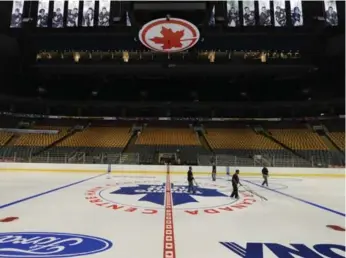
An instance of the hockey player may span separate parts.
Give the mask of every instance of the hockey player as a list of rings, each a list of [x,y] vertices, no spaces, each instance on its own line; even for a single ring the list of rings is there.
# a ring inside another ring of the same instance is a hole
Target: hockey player
[[[109,12],[108,12],[106,7],[103,7],[101,12],[99,14],[99,26],[109,26],[109,22],[110,16]]]
[[[48,25],[48,16],[45,9],[40,9],[37,19],[37,27],[47,27]]]
[[[195,193],[195,191],[193,183],[194,178],[193,176],[192,167],[189,167],[189,169],[187,173],[188,187],[188,192],[191,193],[191,192]]]
[[[213,161],[212,168],[212,181],[216,181],[216,166],[214,162]]]
[[[52,24],[53,29],[54,28],[62,28],[63,26],[63,14],[61,13],[61,9],[59,8],[58,7],[53,15]]]
[[[11,26],[14,27],[19,28],[21,26],[22,22],[22,14],[20,12],[19,8],[16,8],[13,14],[12,13],[11,22]]]
[[[86,27],[92,27],[94,23],[94,12],[93,8],[89,8],[85,14],[83,18],[83,25]]]
[[[248,8],[250,7],[245,7],[244,10],[243,18],[244,20],[244,25],[247,26],[254,26],[255,24],[255,16],[254,11],[252,11]]]
[[[286,13],[284,9],[283,9],[279,6],[277,6],[276,9],[275,14],[274,12],[275,19],[277,23],[280,27],[282,27],[286,25]]]
[[[262,184],[262,186],[266,185],[268,188],[268,180],[269,172],[267,168],[265,167],[263,167],[262,171],[262,175],[264,180]]]
[[[241,184],[239,180],[239,170],[237,169],[233,175],[232,178],[232,185],[233,189],[232,193],[230,197],[232,198],[235,197],[237,199],[239,199],[238,186],[238,184],[242,185]]]

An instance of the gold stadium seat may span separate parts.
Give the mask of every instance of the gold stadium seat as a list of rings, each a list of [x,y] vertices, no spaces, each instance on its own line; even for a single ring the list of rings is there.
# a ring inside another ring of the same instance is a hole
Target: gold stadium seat
[[[345,132],[329,132],[328,135],[332,140],[340,149],[345,150]]]
[[[4,146],[7,142],[8,141],[9,141],[13,134],[14,133],[6,132],[0,132],[0,146]]]
[[[318,134],[307,129],[271,129],[272,136],[284,144],[291,148],[295,150],[328,150],[328,148]]]
[[[207,133],[205,136],[207,140],[213,149],[252,149],[254,150],[265,149],[269,150],[282,149],[281,146],[260,134],[256,134],[253,130],[249,129],[229,129],[217,128],[207,129]]]
[[[128,127],[90,127],[80,132],[77,132],[73,135],[67,138],[63,141],[56,145],[58,146],[71,147],[103,147],[108,148],[125,147],[132,135],[129,131]]]
[[[201,145],[196,134],[192,129],[180,128],[146,128],[139,136],[135,144],[142,145],[176,145],[185,146],[192,145],[192,146]]]
[[[42,126],[38,126],[33,128],[33,129],[40,130],[56,130],[60,131],[56,134],[48,134],[41,133],[37,134],[33,133],[20,134],[19,138],[17,140],[14,145],[17,146],[47,146],[53,143],[68,133],[68,127],[60,127]]]

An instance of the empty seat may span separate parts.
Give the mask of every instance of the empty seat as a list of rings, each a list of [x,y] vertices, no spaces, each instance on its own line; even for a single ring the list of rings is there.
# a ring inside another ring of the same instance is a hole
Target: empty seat
[[[269,139],[260,134],[256,134],[253,130],[249,129],[208,129],[205,135],[206,138],[213,149],[251,149],[255,150],[264,149],[282,149],[282,147]]]
[[[13,135],[13,133],[7,132],[0,132],[0,146],[4,146],[10,139]]]
[[[68,127],[58,127],[42,126],[40,127],[35,127],[32,129],[43,130],[56,130],[60,131],[56,134],[44,133],[35,134],[37,133],[29,133],[21,134],[15,143],[15,146],[47,146],[55,142],[68,133]]]
[[[345,132],[329,132],[328,135],[331,139],[340,149],[345,150]]]
[[[68,147],[73,147],[77,148],[82,147],[103,147],[112,148],[121,147],[121,148],[125,147],[132,135],[129,131],[129,128],[121,127],[117,128],[111,127],[90,127],[80,132],[77,132],[73,135],[67,138],[63,141],[57,144],[57,146]]]
[[[294,150],[328,150],[328,148],[321,138],[318,134],[307,129],[273,129],[269,131],[273,137]]]
[[[183,128],[146,128],[139,136],[137,139],[136,144],[151,145],[175,145],[180,146],[190,145],[195,146],[200,144],[195,132],[191,129]]]

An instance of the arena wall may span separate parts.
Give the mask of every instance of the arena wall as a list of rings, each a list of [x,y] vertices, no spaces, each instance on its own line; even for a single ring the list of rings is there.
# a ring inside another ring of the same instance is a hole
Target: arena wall
[[[14,163],[0,162],[0,172],[78,172],[107,173],[108,169],[108,164],[61,164],[39,163]],[[271,176],[285,176],[308,177],[345,177],[345,168],[293,168],[271,167],[269,169]],[[115,165],[111,165],[111,169],[112,173],[121,174],[154,174],[158,175],[160,174],[165,175],[167,171],[167,166],[163,165],[125,165],[117,164]],[[225,175],[228,170],[231,174],[238,168],[242,176],[261,176],[261,167],[224,167],[220,166],[217,170],[218,175]],[[211,166],[192,166],[193,170],[195,174],[204,174],[206,175],[211,173]],[[171,174],[186,174],[189,166],[170,166],[169,170]]]

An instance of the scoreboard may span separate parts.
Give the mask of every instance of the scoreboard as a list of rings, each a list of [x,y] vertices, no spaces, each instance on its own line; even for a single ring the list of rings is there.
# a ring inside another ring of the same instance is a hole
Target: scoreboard
[[[10,28],[22,28],[24,19],[28,16],[24,10],[29,9],[38,28],[53,28],[90,27],[107,27],[113,24],[120,22],[127,26],[132,26],[131,16],[131,12],[138,10],[144,10],[148,12],[153,12],[165,8],[163,2],[152,2],[148,3],[144,2],[133,2],[127,5],[133,8],[124,8],[126,2],[107,0],[87,0],[83,1],[75,0],[54,0],[56,1],[44,0],[37,1],[13,0]],[[198,11],[203,11],[208,12],[208,25],[213,27],[218,20],[224,20],[228,27],[232,28],[237,27],[265,26],[268,27],[284,27],[288,26],[299,27],[304,26],[304,3],[309,1],[295,0],[286,1],[284,0],[260,0],[256,1],[252,0],[241,1],[233,0],[228,1],[208,2],[175,2],[169,2],[169,9],[181,8],[184,4],[184,10],[195,9]],[[338,4],[336,0],[325,0],[320,2],[321,15],[323,13],[326,25],[331,26],[335,26],[339,25],[338,12]],[[207,5],[212,8],[206,8]]]

